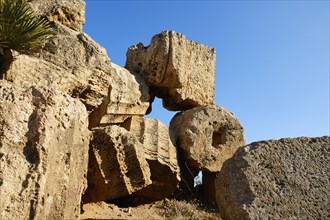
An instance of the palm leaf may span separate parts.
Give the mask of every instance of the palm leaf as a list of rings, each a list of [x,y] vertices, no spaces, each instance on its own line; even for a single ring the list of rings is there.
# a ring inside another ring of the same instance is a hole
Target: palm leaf
[[[41,46],[45,39],[55,34],[51,29],[49,22],[44,19],[41,19],[34,16],[32,11],[26,0],[0,0],[0,48],[4,49],[8,48],[16,50],[23,53],[27,53],[33,51],[37,49]]]

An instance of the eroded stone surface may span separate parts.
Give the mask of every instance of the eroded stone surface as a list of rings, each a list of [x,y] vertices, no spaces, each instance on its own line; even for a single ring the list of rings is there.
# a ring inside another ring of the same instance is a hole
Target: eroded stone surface
[[[178,144],[178,146],[184,150],[184,156],[189,168],[193,170],[198,171],[202,169],[211,172],[215,172],[220,171],[223,162],[232,156],[238,147],[245,145],[245,140],[243,132],[243,128],[235,116],[230,112],[220,106],[212,105],[198,107],[176,114],[170,122],[170,128],[173,132],[173,136]]]
[[[51,39],[47,44],[48,46],[35,56],[14,53],[15,58],[4,75],[4,79],[25,88],[35,85],[51,87],[75,97],[78,97],[86,106],[90,114],[90,127],[94,127],[100,124],[109,124],[122,122],[131,115],[144,115],[149,107],[149,90],[144,79],[142,77],[130,72],[123,68],[111,63],[105,49],[92,40],[89,36],[84,33],[77,32],[59,24],[56,27],[57,36]]]
[[[52,87],[69,94],[73,93],[77,96],[84,92],[85,98],[84,100],[88,106],[98,106],[102,101],[102,97],[107,95],[107,87],[107,80],[110,70],[110,60],[107,55],[105,49],[101,47],[85,34],[71,30],[63,25],[56,25],[56,30],[57,36],[51,39],[48,43],[49,46],[33,56],[14,53],[15,58],[9,69],[4,75],[6,80],[10,81],[24,88],[28,88],[32,85],[39,85]],[[89,90],[95,90],[94,98]]]
[[[180,181],[180,171],[177,158],[177,153],[176,148],[171,141],[168,127],[158,120],[149,118],[137,117],[130,117],[122,126],[129,130],[142,144],[145,156],[150,167],[152,184],[134,194],[138,196],[158,199],[162,199],[172,195],[177,188]]]
[[[300,138],[290,138],[257,142],[251,144],[244,147],[239,148],[233,157],[225,162],[221,171],[216,180],[216,197],[218,206],[224,219],[326,219],[330,216],[329,209],[330,187],[329,182],[330,164],[329,166],[330,146],[330,136],[311,138],[304,137]]]
[[[81,196],[87,185],[86,177],[88,162],[88,148],[90,136],[88,129],[88,115],[85,107],[81,102],[66,95],[62,95],[48,88],[34,87],[27,89],[23,89],[1,80],[0,85],[0,179],[1,186],[0,191],[1,196],[0,209],[0,216],[4,219],[78,219],[80,212]]]
[[[153,37],[149,46],[145,47],[142,43],[130,47],[127,52],[127,59],[125,67],[130,70],[141,74],[148,82],[152,87],[152,93],[163,99],[163,103],[164,107],[170,110],[185,110],[202,105],[214,104],[215,76],[215,49],[206,46],[192,41],[186,40],[185,35],[171,31],[165,31]]]
[[[122,123],[128,118],[135,115],[144,115],[149,107],[149,88],[144,80],[141,76],[134,74],[130,72],[126,69],[112,63],[111,66],[111,83],[109,86],[109,91],[108,95],[103,102],[99,107],[91,116],[91,120],[90,121],[93,128],[93,124],[97,125],[98,123],[102,125],[107,124]],[[105,110],[105,114],[100,114],[100,111],[102,111],[102,106],[106,103],[104,110]]]
[[[138,190],[151,184],[149,166],[145,158],[142,144],[138,140],[135,136],[130,133],[123,128],[122,128],[115,125],[102,128],[95,128],[93,131],[93,138],[91,142],[90,156],[88,178],[88,187],[82,201],[86,202],[84,203],[110,200],[129,195]]]
[[[85,22],[85,7],[86,3],[82,0],[69,0],[71,1],[63,0],[29,0],[31,7],[35,12],[37,16],[46,17],[50,21],[58,22],[74,30],[78,31],[82,31],[82,27]]]

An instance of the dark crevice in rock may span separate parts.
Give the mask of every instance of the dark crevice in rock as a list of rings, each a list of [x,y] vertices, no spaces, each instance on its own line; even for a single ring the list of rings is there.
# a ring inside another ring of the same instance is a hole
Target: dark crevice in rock
[[[219,131],[214,131],[212,135],[212,146],[216,148],[217,148],[221,145],[225,144],[227,140],[225,132]]]
[[[28,140],[23,150],[23,153],[26,158],[27,161],[31,164],[35,164],[37,165],[40,161],[40,157],[39,152],[37,148],[36,143],[37,143],[39,138],[38,135],[39,135],[36,129],[37,113],[36,109],[30,116],[29,118],[28,125],[29,130],[28,131],[26,134]]]
[[[4,77],[10,66],[14,59],[12,53],[10,49],[6,49],[1,52],[0,50],[0,79],[4,79]]]
[[[94,201],[93,197],[93,193],[91,193],[97,186],[96,184],[100,182],[104,183],[102,175],[100,171],[96,165],[97,164],[95,156],[91,146],[90,145],[89,154],[88,167],[87,180],[88,186],[85,192],[82,196],[82,203],[89,203]],[[97,181],[93,180],[93,178],[98,180]]]
[[[191,200],[196,197],[195,196],[194,182],[195,178],[198,174],[199,173],[195,171],[190,169],[186,161],[185,160],[185,153],[183,149],[179,148],[177,149],[178,153],[178,161],[180,168],[180,173],[181,181],[179,184],[179,188],[175,193],[174,197],[177,199],[182,199]]]
[[[107,108],[110,102],[110,97],[112,88],[110,85],[108,91],[108,96],[104,97],[103,101],[102,101],[101,105],[98,106],[89,116],[89,129],[91,129],[99,125],[102,118],[107,112]]]

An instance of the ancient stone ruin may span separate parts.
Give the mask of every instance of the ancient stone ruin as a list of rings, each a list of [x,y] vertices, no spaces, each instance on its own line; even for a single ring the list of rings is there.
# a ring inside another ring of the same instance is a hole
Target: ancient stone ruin
[[[173,31],[165,31],[152,37],[150,45],[146,47],[141,43],[128,48],[125,68],[112,63],[105,50],[81,30],[85,20],[85,2],[81,0],[68,1],[60,0],[30,0],[30,4],[37,15],[45,17],[50,21],[57,35],[47,41],[44,48],[36,54],[28,55],[7,49],[1,57],[0,76],[0,204],[0,219],[78,219],[86,204],[104,201],[127,206],[135,206],[178,196],[190,198],[195,194],[194,179],[200,171],[203,175],[202,189],[205,200],[210,204],[216,204],[224,219],[305,218],[322,219],[329,217],[328,201],[329,195],[329,176],[330,170],[328,161],[330,149],[329,137],[290,139],[260,142],[245,146],[244,130],[238,119],[228,110],[215,104],[215,49],[187,39],[184,35]],[[173,118],[169,127],[158,120],[145,117],[155,96],[161,98],[165,109],[179,112]]]
[[[0,215],[2,219],[59,219],[76,219],[80,213],[81,196],[87,187],[86,173],[88,166],[88,152],[91,133],[88,129],[88,116],[85,106],[78,100],[67,95],[45,87],[32,86],[28,89],[24,89],[5,80],[0,80],[0,128],[0,162],[1,166],[0,177],[1,188]]]
[[[152,38],[150,45],[146,47],[141,43],[130,47],[127,52],[127,59],[125,68],[140,74],[145,78],[150,86],[151,94],[163,99],[163,104],[166,109],[175,111],[186,110],[199,106],[214,104],[215,80],[215,62],[216,54],[214,48],[210,48],[202,44],[187,40],[184,35],[170,31],[165,31]]]
[[[225,162],[221,171],[216,179],[216,199],[223,219],[329,219],[329,204],[330,192],[329,177],[330,167],[329,163],[330,149],[330,136],[315,138],[286,138],[278,140],[263,141],[257,142],[251,144],[240,148],[234,155],[234,156]]]

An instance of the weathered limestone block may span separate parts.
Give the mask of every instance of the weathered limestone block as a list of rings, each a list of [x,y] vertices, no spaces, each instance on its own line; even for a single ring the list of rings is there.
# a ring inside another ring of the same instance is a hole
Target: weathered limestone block
[[[129,195],[138,190],[151,184],[150,175],[150,170],[147,162],[144,156],[143,147],[136,137],[123,128],[114,125],[101,128],[95,128],[93,131],[93,138],[91,142],[90,156],[88,178],[88,187],[83,198],[84,203],[110,200]]]
[[[180,181],[180,169],[178,164],[176,148],[171,141],[168,127],[158,120],[149,118],[137,117],[130,117],[122,126],[128,130],[137,137],[137,138],[142,144],[145,156],[150,167],[152,184],[141,190],[135,193],[136,196],[159,199],[162,199],[172,195],[177,188]]]
[[[172,130],[174,138],[178,144],[178,146],[184,150],[184,156],[189,168],[196,171],[203,170],[211,172],[217,172],[221,169],[223,162],[232,156],[238,147],[245,145],[245,140],[243,132],[243,128],[235,116],[230,112],[220,106],[212,105],[199,107],[176,114],[170,122],[170,130]]]
[[[35,11],[36,15],[39,16],[46,17],[50,21],[58,22],[74,30],[78,31],[82,31],[82,27],[85,22],[85,9],[86,3],[82,0],[69,0],[71,1],[63,0],[29,0],[31,8]]]
[[[164,107],[170,110],[186,110],[194,107],[203,105],[214,104],[215,78],[215,49],[206,46],[186,39],[184,35],[170,31],[165,31],[153,37],[149,46],[145,47],[142,43],[130,47],[127,52],[127,59],[125,67],[130,70],[141,74],[148,82],[152,88],[152,92],[158,97],[162,98]]]
[[[106,96],[101,105],[92,113],[90,117],[90,121],[91,127],[95,126],[99,124],[103,125],[117,123],[122,123],[128,118],[135,115],[144,115],[149,107],[149,89],[145,81],[141,76],[132,74],[128,70],[117,65],[112,63],[111,66],[111,83],[109,87],[109,91],[108,96]]]
[[[219,209],[224,219],[317,219],[328,219],[330,214],[329,208],[330,188],[329,182],[330,176],[330,166],[329,162],[330,150],[330,136],[311,138],[304,137],[300,138],[290,138],[256,142],[246,146],[239,148],[233,157],[225,162],[219,175],[216,180],[216,198]]]
[[[4,74],[5,79],[23,87],[28,88],[32,85],[39,85],[53,87],[65,93],[72,94],[77,96],[84,92],[84,100],[88,106],[97,106],[103,101],[102,97],[107,95],[107,90],[102,87],[108,87],[107,82],[109,77],[110,67],[110,60],[107,55],[106,50],[100,46],[84,33],[74,31],[62,25],[56,25],[56,30],[57,36],[53,38],[48,42],[48,46],[34,56],[22,54],[14,53],[15,58],[8,69]],[[94,91],[98,95],[92,94],[90,90]]]
[[[74,31],[62,25],[56,25],[58,35],[49,41],[47,47],[39,53],[38,57],[14,53],[15,57],[3,75],[5,79],[25,88],[35,85],[53,87],[74,97],[78,97],[86,106],[90,114],[90,127],[95,127],[101,123],[106,124],[123,122],[127,118],[132,115],[144,115],[149,107],[149,89],[144,79],[140,76],[130,72],[123,68],[111,63],[106,51],[85,34]]]
[[[88,150],[90,135],[88,128],[88,115],[85,107],[81,102],[66,95],[62,95],[48,88],[35,87],[25,90],[4,81],[0,81],[0,196],[0,215],[2,219],[78,219],[80,212],[81,196],[87,186]]]

